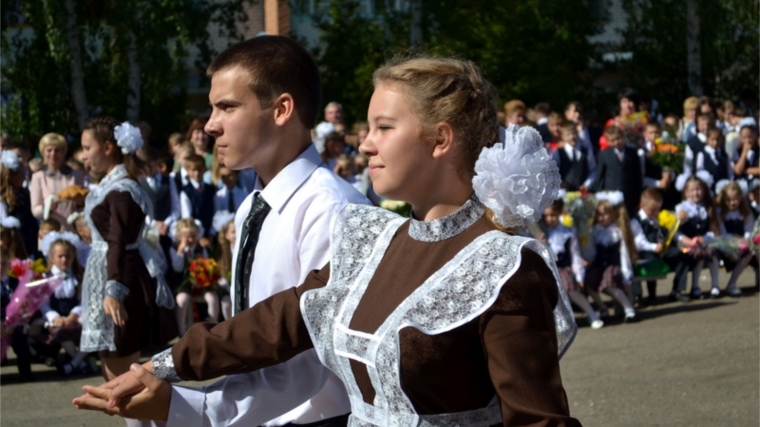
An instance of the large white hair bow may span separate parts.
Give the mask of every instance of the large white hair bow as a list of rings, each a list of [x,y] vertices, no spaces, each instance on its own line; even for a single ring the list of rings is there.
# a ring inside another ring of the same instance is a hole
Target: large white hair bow
[[[475,175],[473,182],[475,193],[479,200],[494,213],[494,219],[501,225],[507,228],[522,227],[539,220],[544,210],[558,197],[561,180],[557,166],[544,147],[540,134],[534,128],[511,125],[505,129],[500,129],[500,142],[489,148],[483,149],[475,165]]]

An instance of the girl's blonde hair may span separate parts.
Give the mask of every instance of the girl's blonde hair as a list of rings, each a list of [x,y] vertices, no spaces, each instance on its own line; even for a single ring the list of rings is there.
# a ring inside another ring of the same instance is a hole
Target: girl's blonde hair
[[[225,236],[230,226],[234,226],[234,219],[228,222],[218,233],[219,252],[217,261],[222,277],[226,278],[231,269],[232,263],[232,255],[231,246],[235,242],[229,242]]]
[[[498,139],[498,126],[495,103],[495,93],[493,87],[483,76],[479,68],[472,61],[449,58],[422,57],[407,59],[399,58],[390,61],[375,71],[373,81],[375,87],[390,84],[400,84],[404,86],[404,91],[423,127],[422,139],[432,138],[430,133],[436,123],[444,122],[451,125],[462,147],[463,159],[461,171],[465,178],[471,179],[474,174],[474,166],[482,148],[492,146]]]
[[[735,182],[730,182],[722,188],[718,197],[718,205],[720,209],[720,220],[724,222],[729,211],[727,204],[728,198],[738,196],[740,200],[740,202],[738,210],[743,218],[746,218],[752,214],[740,186]]]
[[[615,222],[617,226],[621,231],[624,243],[629,254],[632,264],[635,264],[638,260],[638,252],[635,246],[632,231],[630,225],[630,219],[624,204],[614,205],[607,200],[602,200],[598,202],[596,209],[593,223],[598,224],[599,214],[600,210],[608,214],[612,215],[616,218]]]
[[[185,218],[177,221],[176,224],[175,234],[176,234],[178,238],[182,231],[186,230],[190,230],[196,233],[196,235],[200,235],[200,229],[193,218]]]

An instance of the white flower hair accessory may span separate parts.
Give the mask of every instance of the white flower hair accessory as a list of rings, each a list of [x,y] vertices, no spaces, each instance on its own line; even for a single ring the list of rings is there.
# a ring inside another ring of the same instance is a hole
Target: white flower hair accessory
[[[13,171],[17,171],[20,165],[20,162],[16,153],[10,150],[2,150],[2,156],[1,161],[3,166]]]
[[[505,129],[500,128],[499,133],[501,141],[488,148],[483,149],[475,165],[476,176],[472,179],[475,194],[481,202],[494,213],[494,221],[506,228],[519,228],[539,220],[544,210],[558,197],[561,180],[557,166],[544,147],[541,136],[535,129],[528,127],[517,128],[514,124]]]
[[[216,212],[213,218],[212,223],[212,228],[218,232],[222,232],[225,226],[235,219],[235,212],[229,212],[225,210],[221,210]]]
[[[143,146],[144,142],[140,130],[128,122],[125,122],[120,125],[117,125],[114,130],[114,134],[118,146],[121,147],[122,154],[130,154],[135,152]]]
[[[701,170],[696,172],[695,176],[704,182],[705,182],[708,187],[711,187],[714,182],[714,178],[708,171],[704,170]]]
[[[2,226],[2,228],[14,228],[19,229],[20,227],[20,221],[16,217],[8,216],[7,216],[0,221],[0,226]]]
[[[618,191],[605,191],[603,192],[599,192],[595,194],[596,201],[600,201],[604,200],[608,201],[611,205],[616,206],[621,205],[624,201],[624,196],[622,192]]]
[[[74,212],[68,216],[66,220],[66,221],[69,225],[73,225],[78,219],[78,218],[83,216],[83,213],[81,212]]]
[[[727,179],[723,179],[718,181],[715,185],[715,193],[716,195],[721,193],[725,186],[734,181],[739,186],[743,196],[747,195],[749,190],[748,185],[746,181],[742,179],[733,181]]]

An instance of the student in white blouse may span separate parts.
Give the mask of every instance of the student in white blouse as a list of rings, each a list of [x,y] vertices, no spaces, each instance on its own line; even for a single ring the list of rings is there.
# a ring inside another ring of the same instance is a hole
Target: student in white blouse
[[[288,38],[265,35],[234,45],[218,56],[209,67],[211,86],[209,97],[213,112],[204,129],[215,138],[225,165],[235,170],[251,167],[257,172],[256,185],[239,208],[235,220],[237,239],[233,256],[233,284],[242,279],[235,274],[242,227],[256,197],[262,198],[272,209],[263,222],[251,267],[248,306],[302,282],[308,273],[327,264],[329,257],[329,229],[333,218],[347,203],[369,203],[352,186],[326,168],[320,168],[321,159],[311,140],[310,129],[314,124],[320,101],[320,81],[316,65],[304,49]],[[254,373],[229,376],[211,385],[200,388],[172,387],[169,414],[163,414],[169,426],[284,426],[288,425],[345,426],[350,406],[344,387],[338,378],[320,363],[313,349],[277,366]],[[127,407],[109,406],[105,401],[86,395],[74,401],[80,408],[102,410],[108,413],[130,414],[130,409],[149,404],[156,396],[146,390],[133,398]],[[251,75],[256,75],[259,81],[272,81],[279,91],[264,98],[251,91]],[[119,385],[114,396],[127,395],[143,388],[142,383],[132,377],[129,382],[111,382],[102,387],[113,388]],[[236,286],[232,286],[232,301],[236,300]],[[278,62],[258,59],[277,57]]]

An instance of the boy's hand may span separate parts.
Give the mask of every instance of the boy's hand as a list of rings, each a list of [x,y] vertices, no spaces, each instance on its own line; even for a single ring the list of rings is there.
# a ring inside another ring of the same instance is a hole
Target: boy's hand
[[[201,237],[199,240],[199,242],[200,246],[207,249],[211,247],[212,245],[211,240],[205,237]]]
[[[658,242],[655,248],[655,250],[654,252],[658,254],[662,253],[664,249],[664,246],[662,242]]]

